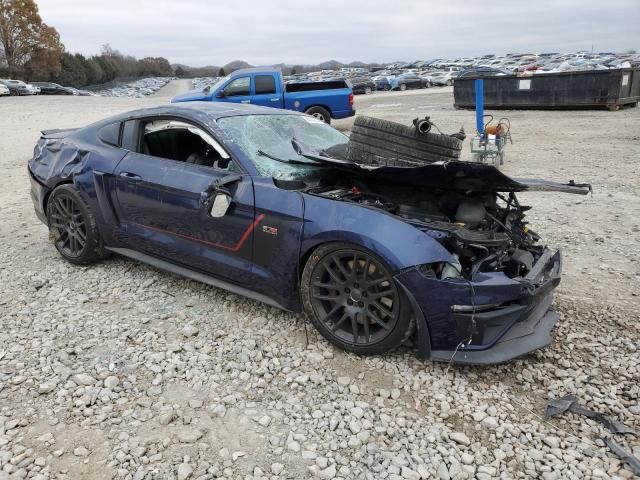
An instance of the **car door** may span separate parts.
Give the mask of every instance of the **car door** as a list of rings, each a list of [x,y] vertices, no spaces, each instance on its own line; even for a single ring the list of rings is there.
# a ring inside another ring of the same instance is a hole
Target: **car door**
[[[280,87],[278,84],[279,79],[276,78],[276,75],[270,74],[257,74],[254,76],[253,87],[254,92],[251,103],[258,105],[277,108],[282,108],[283,104],[283,98]]]
[[[409,85],[407,85],[411,88],[420,88],[424,85],[423,84],[422,80],[418,77],[416,76],[412,76],[408,78]]]
[[[240,284],[248,284],[251,274],[252,247],[255,213],[252,179],[233,164],[225,150],[210,135],[210,140],[217,143],[216,147],[221,153],[220,157],[229,164],[225,169],[166,158],[145,151],[144,140],[144,129],[149,120],[126,121],[123,128],[123,148],[129,143],[130,152],[115,166],[112,198],[119,222],[120,243],[133,249]],[[209,200],[213,181],[221,181],[233,175],[234,180],[223,187],[228,191],[231,202],[223,216],[211,217]]]
[[[225,85],[217,96],[216,101],[239,103],[251,103],[252,98],[251,93],[252,83],[250,75],[235,78]]]

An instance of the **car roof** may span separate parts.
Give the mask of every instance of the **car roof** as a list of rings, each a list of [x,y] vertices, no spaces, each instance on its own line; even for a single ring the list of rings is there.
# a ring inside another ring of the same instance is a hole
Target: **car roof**
[[[194,119],[206,124],[224,117],[259,115],[304,115],[300,112],[292,111],[252,105],[221,102],[199,101],[181,102],[168,104],[131,111],[110,118],[106,121],[118,121],[149,116],[163,116],[182,115],[188,118]]]

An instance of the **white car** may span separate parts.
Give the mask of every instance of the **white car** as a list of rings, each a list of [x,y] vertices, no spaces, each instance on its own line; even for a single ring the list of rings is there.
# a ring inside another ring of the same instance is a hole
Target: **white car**
[[[27,83],[26,86],[29,93],[27,94],[35,95],[39,94],[41,92],[41,88],[39,86],[35,86]]]
[[[2,84],[0,84],[0,96],[10,95],[10,91],[8,87]]]

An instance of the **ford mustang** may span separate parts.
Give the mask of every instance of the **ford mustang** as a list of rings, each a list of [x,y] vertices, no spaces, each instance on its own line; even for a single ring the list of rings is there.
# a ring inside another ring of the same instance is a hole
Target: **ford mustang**
[[[193,102],[144,109],[118,115],[79,129],[43,131],[28,166],[35,213],[49,228],[53,243],[61,256],[72,264],[87,265],[115,253],[288,310],[304,313],[324,337],[341,348],[361,354],[380,354],[394,349],[414,335],[421,358],[466,363],[498,363],[518,357],[548,344],[557,315],[550,310],[553,292],[561,277],[561,255],[542,246],[538,235],[529,228],[516,192],[538,190],[586,194],[588,186],[508,177],[492,166],[458,161],[364,164],[349,160],[350,138],[323,122],[301,113],[247,105]]]

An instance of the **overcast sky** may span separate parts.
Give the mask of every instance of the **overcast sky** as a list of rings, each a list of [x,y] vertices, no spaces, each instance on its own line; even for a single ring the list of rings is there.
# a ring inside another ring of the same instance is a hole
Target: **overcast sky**
[[[625,51],[631,48],[640,49],[640,0],[534,0],[530,1],[440,0],[125,0],[37,0],[44,21],[57,29],[68,51],[86,54],[98,53],[102,44],[110,43],[113,48],[137,57],[164,56],[174,63],[183,63],[195,66],[221,65],[240,58],[256,65],[278,63],[314,63],[331,59],[347,62],[355,60],[381,62],[478,55],[489,53],[591,50],[593,44],[594,51]]]

